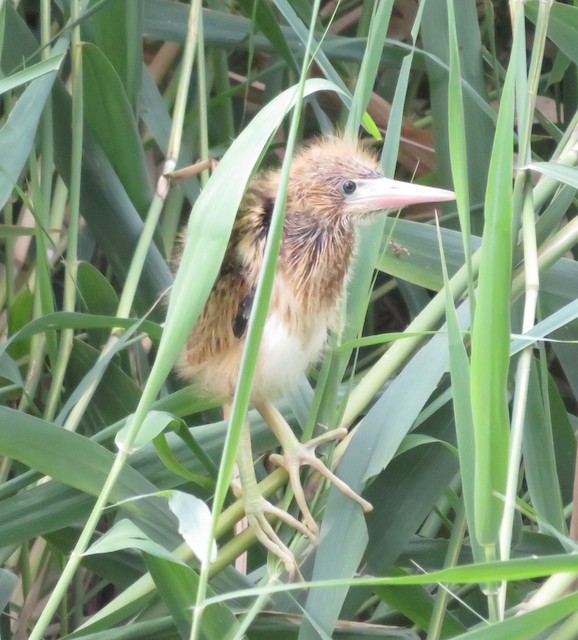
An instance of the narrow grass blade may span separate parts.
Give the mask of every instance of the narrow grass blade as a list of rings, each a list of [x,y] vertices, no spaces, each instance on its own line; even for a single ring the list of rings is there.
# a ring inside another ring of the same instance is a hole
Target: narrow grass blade
[[[460,59],[460,80],[463,90],[463,107],[465,127],[468,142],[467,149],[468,186],[470,201],[478,215],[472,215],[471,224],[473,233],[480,233],[483,225],[478,209],[484,197],[491,151],[491,143],[493,132],[492,121],[486,116],[488,104],[484,71],[480,58],[482,43],[477,9],[473,3],[455,2],[455,28],[458,40]],[[432,114],[432,126],[436,143],[437,176],[440,185],[450,185],[452,178],[449,148],[451,136],[450,126],[454,125],[447,116],[449,112],[449,98],[454,99],[455,89],[449,92],[449,74],[450,60],[447,4],[445,0],[426,1],[421,32],[428,73]],[[440,39],[440,33],[448,34]]]
[[[96,140],[106,154],[128,194],[140,214],[144,215],[152,197],[146,168],[145,159],[136,121],[133,114],[129,100],[119,77],[103,53],[95,46],[88,43],[82,46],[83,66],[84,114],[85,120]],[[115,131],[122,131],[122,136],[110,134]]]
[[[267,3],[256,3],[251,0],[241,0],[239,3],[246,15],[254,20],[256,26],[268,39],[274,47],[277,53],[283,57],[289,68],[298,73],[298,66],[293,53],[288,45],[283,31],[278,23],[277,18],[271,6]]]
[[[381,59],[382,45],[386,37],[393,6],[393,0],[386,0],[378,3],[374,9],[375,13],[370,24],[370,32],[367,38],[367,45],[360,68],[350,111],[348,116],[344,134],[354,139],[357,135],[373,89],[373,80],[376,76]]]
[[[433,611],[434,603],[433,598],[429,592],[422,588],[416,586],[400,587],[393,587],[381,586],[374,589],[376,595],[384,601],[388,606],[397,611],[401,612],[407,617],[419,628],[426,631]],[[448,614],[444,621],[442,632],[445,637],[453,637],[466,631],[465,627],[453,614]]]
[[[552,417],[550,413],[546,414],[546,410],[549,406],[548,389],[540,389],[537,360],[533,360],[531,364],[523,446],[523,452],[525,467],[525,476],[528,486],[531,502],[539,518],[562,534],[566,534],[566,524],[556,464],[552,425]]]
[[[169,561],[176,562],[180,562],[178,558],[161,545],[153,541],[133,523],[130,520],[122,519],[117,522],[91,545],[85,552],[85,556],[110,553],[124,549],[136,549]]]
[[[546,175],[571,186],[578,190],[578,168],[566,166],[559,164],[548,162],[537,162],[528,165],[528,169],[536,171],[544,175]]]
[[[0,452],[5,456],[18,460],[33,469],[79,490],[94,496],[98,495],[113,462],[113,454],[91,440],[34,417],[25,415],[5,407],[0,407]],[[111,500],[117,502],[137,495],[152,494],[159,489],[139,473],[128,467],[123,470],[118,484],[111,494]],[[149,526],[163,529],[167,521],[167,509],[162,507],[158,502],[141,501],[139,505],[129,509],[134,513],[142,512]]]
[[[468,181],[468,160],[464,106],[461,79],[461,70],[456,20],[454,8],[454,0],[448,0],[447,4],[448,18],[448,32],[450,44],[449,59],[450,67],[448,89],[448,120],[449,150],[454,189],[456,193],[457,206],[463,240],[464,251],[468,274],[468,291],[472,313],[475,306],[474,289],[474,276],[472,266],[470,203]]]
[[[143,57],[142,38],[142,0],[126,0],[120,3],[107,1],[90,19],[90,26],[94,29],[95,43],[108,59],[122,83],[123,89],[122,93],[127,96],[132,109],[136,111],[140,87]]]
[[[0,80],[0,94],[10,91],[22,85],[32,81],[46,74],[58,71],[65,56],[65,53],[52,56],[49,58],[20,71],[18,71]]]
[[[514,102],[514,84],[517,59],[512,57],[503,90],[489,171],[485,207],[485,225],[481,253],[477,302],[472,331],[471,370],[471,398],[474,426],[476,459],[475,468],[476,501],[475,514],[477,541],[492,554],[502,516],[503,504],[498,495],[504,495],[508,460],[509,418],[507,399],[507,381],[509,365],[510,320],[510,289],[512,262],[512,185]]]
[[[441,232],[438,225],[438,239],[442,263],[446,309],[446,319],[448,332],[449,362],[454,413],[462,483],[462,497],[467,518],[468,526],[470,532],[476,531],[475,518],[476,486],[475,481],[475,436],[472,411],[471,396],[471,382],[470,365],[449,284],[449,278],[445,262],[444,248],[442,242]],[[481,562],[484,557],[483,550],[473,535],[471,544],[475,559]]]
[[[9,115],[0,132],[0,207],[4,206],[11,194],[30,153],[33,146],[40,117],[53,85],[56,78],[56,71],[51,71],[32,81],[20,97]]]

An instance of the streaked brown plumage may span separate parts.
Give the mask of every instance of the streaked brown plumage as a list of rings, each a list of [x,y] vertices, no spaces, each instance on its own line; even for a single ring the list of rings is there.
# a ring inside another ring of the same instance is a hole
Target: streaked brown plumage
[[[327,138],[320,144],[305,148],[294,160],[289,187],[284,231],[276,278],[269,313],[278,317],[297,336],[310,356],[299,368],[298,374],[315,361],[323,347],[324,340],[317,335],[338,327],[340,301],[344,279],[350,264],[356,237],[356,221],[353,211],[342,214],[343,198],[341,183],[348,178],[373,178],[382,176],[374,154],[359,146],[352,155],[352,146],[337,138]],[[257,282],[278,183],[278,171],[259,175],[252,183],[242,203],[221,271],[204,311],[187,344],[179,365],[182,374],[201,383],[208,392],[226,400],[231,397],[234,391],[250,309]],[[254,385],[254,395],[273,399],[286,389],[286,379],[281,386],[263,376],[263,366],[260,362]],[[317,336],[316,347],[309,345],[311,335]]]
[[[345,430],[336,430],[307,445],[299,443],[284,420],[270,403],[289,390],[303,372],[320,357],[329,331],[339,329],[343,286],[354,252],[359,223],[372,212],[417,202],[448,200],[454,197],[450,192],[411,185],[384,179],[376,157],[367,146],[333,137],[319,140],[301,149],[294,158],[291,170],[282,242],[269,311],[264,331],[253,389],[253,401],[282,444],[284,455],[272,458],[288,470],[295,495],[309,532],[316,533],[317,527],[307,506],[299,478],[299,466],[304,463],[312,465],[366,510],[372,507],[337,478],[315,457],[314,448],[318,443],[344,437]],[[234,394],[249,317],[258,279],[279,180],[279,171],[261,173],[253,180],[241,205],[221,270],[205,308],[182,353],[178,368],[183,376],[201,385],[209,393],[229,402]],[[260,514],[252,522],[261,541],[292,569],[293,556]],[[280,513],[265,500],[248,501],[248,516],[259,510]],[[250,458],[246,456],[238,462],[242,472],[249,473]],[[301,530],[303,526],[285,513],[283,519]]]

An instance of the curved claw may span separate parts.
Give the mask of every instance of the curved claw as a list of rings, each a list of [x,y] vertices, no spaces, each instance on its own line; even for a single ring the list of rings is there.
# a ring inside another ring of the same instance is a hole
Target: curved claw
[[[266,514],[270,514],[281,520],[290,526],[296,529],[316,542],[316,537],[308,528],[291,515],[272,504],[263,497],[257,504],[253,501],[250,507],[246,507],[246,515],[248,523],[257,538],[265,547],[279,558],[283,563],[288,574],[291,579],[294,577],[295,573],[299,573],[298,565],[294,555],[291,551],[280,538],[266,518]]]
[[[275,454],[271,454],[269,458],[270,462],[278,466],[285,468],[289,475],[290,482],[294,495],[296,501],[303,516],[304,521],[307,528],[316,535],[319,530],[318,526],[307,504],[299,473],[302,462],[297,461],[293,463],[287,460],[286,455]]]

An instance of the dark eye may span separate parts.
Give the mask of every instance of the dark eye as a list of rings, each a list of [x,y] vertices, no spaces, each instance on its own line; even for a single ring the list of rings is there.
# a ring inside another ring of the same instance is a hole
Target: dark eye
[[[357,186],[355,182],[350,180],[347,180],[342,183],[342,188],[343,192],[347,195],[351,194],[356,190]]]

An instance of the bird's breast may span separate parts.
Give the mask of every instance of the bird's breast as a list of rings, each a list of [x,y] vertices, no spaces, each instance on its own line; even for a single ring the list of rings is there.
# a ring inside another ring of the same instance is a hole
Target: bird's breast
[[[268,397],[281,397],[296,386],[302,373],[319,359],[325,345],[327,336],[327,325],[323,323],[313,326],[306,332],[300,331],[290,324],[280,315],[273,313],[266,318],[259,356],[258,376],[256,387]]]
[[[279,397],[288,393],[298,382],[300,376],[320,359],[327,340],[328,330],[336,328],[336,320],[339,316],[339,302],[336,298],[330,306],[320,304],[314,308],[299,298],[283,274],[277,274],[269,313],[266,320],[260,349],[256,385],[256,391],[261,391],[268,396]]]

